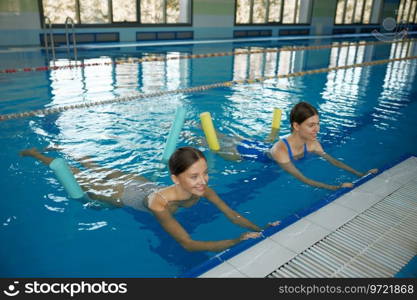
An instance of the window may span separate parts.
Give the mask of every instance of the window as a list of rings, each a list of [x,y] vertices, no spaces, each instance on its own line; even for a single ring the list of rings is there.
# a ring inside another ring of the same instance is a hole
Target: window
[[[135,0],[112,0],[112,2],[113,22],[137,22],[137,6],[136,8],[137,1]]]
[[[310,21],[311,4],[313,0],[236,0],[236,24],[266,24],[270,23],[291,24],[308,24]]]
[[[42,0],[43,16],[50,19],[52,24],[64,24],[68,16],[71,17],[76,24],[100,24],[98,25],[117,23],[152,24],[189,24],[191,12],[191,0]]]
[[[61,0],[42,0],[43,8],[43,15],[49,18],[52,24],[64,24],[67,17],[72,18],[76,24],[78,19],[76,16],[76,0],[71,1]]]
[[[417,22],[417,0],[401,0],[398,10],[397,15],[397,23],[401,24],[408,23],[412,23],[416,24]]]
[[[382,0],[338,0],[337,4],[335,20],[335,24],[374,24],[379,23],[379,18],[382,4]]]
[[[80,23],[87,24],[92,24],[109,23],[110,21],[109,9],[108,5],[108,1],[96,0],[83,0],[79,2],[80,10]]]

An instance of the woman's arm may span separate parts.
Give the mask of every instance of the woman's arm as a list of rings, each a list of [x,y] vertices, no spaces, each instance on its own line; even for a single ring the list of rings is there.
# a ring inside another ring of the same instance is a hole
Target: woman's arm
[[[194,241],[176,219],[175,220],[168,210],[164,210],[162,211],[153,212],[153,213],[161,225],[182,247],[188,251],[221,251],[231,247],[244,240],[246,236],[242,235],[238,238],[226,240],[214,241]]]
[[[312,151],[313,152],[318,155],[322,157],[330,163],[335,166],[343,169],[359,177],[361,177],[369,173],[374,173],[374,174],[378,172],[378,169],[372,169],[368,171],[365,173],[360,172],[356,170],[344,163],[331,156],[324,151],[321,145],[317,140],[314,144]]]
[[[310,179],[304,176],[294,165],[291,161],[285,146],[282,142],[277,142],[273,147],[271,153],[275,161],[279,164],[282,169],[289,173],[296,178],[306,184],[317,187],[332,190],[336,190],[347,185],[343,184],[340,186],[331,185]],[[315,142],[314,144],[309,146],[309,149],[314,147],[321,146]]]
[[[331,185],[317,181],[308,178],[303,175],[292,163],[293,162],[282,163],[278,162],[282,169],[289,173],[295,177],[299,180],[309,185],[330,190],[336,190],[342,187],[349,187],[345,184],[343,184],[339,186]]]
[[[337,167],[345,170],[359,177],[361,177],[365,175],[365,173],[362,173],[356,170],[344,163],[331,156],[325,152],[324,151],[320,152],[314,151],[314,153],[315,153],[326,160],[333,165]]]
[[[169,233],[183,248],[189,251],[221,251],[231,247],[244,240],[251,238],[255,238],[259,236],[259,233],[245,233],[241,234],[239,238],[225,240],[215,241],[197,241],[193,240],[179,222],[174,218],[169,210],[165,207],[157,206],[156,209],[150,209],[159,222],[165,231]]]
[[[242,227],[255,231],[262,231],[263,228],[260,227],[256,225],[235,211],[230,208],[217,194],[214,190],[208,187],[207,188],[204,197],[206,198],[215,205],[218,209],[224,213],[231,222]]]

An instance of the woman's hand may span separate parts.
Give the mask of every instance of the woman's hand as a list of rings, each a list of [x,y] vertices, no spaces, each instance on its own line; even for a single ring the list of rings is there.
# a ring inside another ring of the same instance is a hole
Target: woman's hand
[[[266,226],[264,226],[263,230],[264,230],[270,227],[278,226],[280,224],[280,220],[279,220],[272,222],[268,222]]]
[[[366,172],[361,174],[360,177],[367,176],[365,175],[372,174],[376,174],[380,171],[376,168],[372,169],[370,169],[370,170]]]
[[[342,183],[339,187],[340,188],[353,188],[353,184],[348,182],[344,182],[346,183]]]
[[[243,240],[252,239],[256,238],[261,237],[262,234],[259,232],[245,232],[247,233],[243,233],[240,237],[240,240],[243,241]]]
[[[375,174],[379,172],[380,171],[376,168],[372,169],[366,172],[366,174]]]
[[[348,182],[344,182],[346,183],[343,183],[337,186],[332,186],[334,185],[330,186],[330,188],[328,189],[335,191],[341,188],[352,188],[353,186],[353,184]]]

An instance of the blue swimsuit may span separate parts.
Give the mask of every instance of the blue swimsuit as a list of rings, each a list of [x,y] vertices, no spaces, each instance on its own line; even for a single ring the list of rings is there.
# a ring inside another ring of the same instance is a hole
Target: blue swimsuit
[[[295,160],[293,156],[291,148],[288,142],[285,138],[281,139],[283,140],[287,148],[289,156],[291,161],[294,162]],[[306,157],[308,153],[307,149],[307,145],[305,143],[304,146],[304,154],[302,158],[301,156],[301,158],[296,161],[298,161],[305,158]]]
[[[265,163],[273,161],[272,160],[272,159],[269,154],[268,154],[272,146],[272,144],[259,141],[243,140],[235,147],[243,159],[257,161]]]
[[[273,160],[269,153],[271,148],[274,144],[259,141],[243,140],[235,147],[243,159],[248,160],[256,161],[266,163],[273,161]],[[291,161],[294,162],[295,160],[290,146],[287,140],[284,137],[283,140],[288,150],[288,153]],[[304,144],[304,154],[301,158],[296,161],[306,158],[308,154],[307,146],[308,145]]]

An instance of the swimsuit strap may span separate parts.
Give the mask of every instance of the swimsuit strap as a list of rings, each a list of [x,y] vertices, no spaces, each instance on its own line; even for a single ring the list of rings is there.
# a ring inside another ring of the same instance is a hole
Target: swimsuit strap
[[[281,139],[283,140],[288,150],[288,153],[291,161],[295,161],[294,160],[293,154],[289,143],[285,138]],[[308,145],[304,144],[304,153],[303,158],[305,158],[308,153],[307,146]]]
[[[285,141],[284,142],[287,148],[290,159],[292,161],[294,160],[291,148],[287,140],[285,138],[281,140]]]

